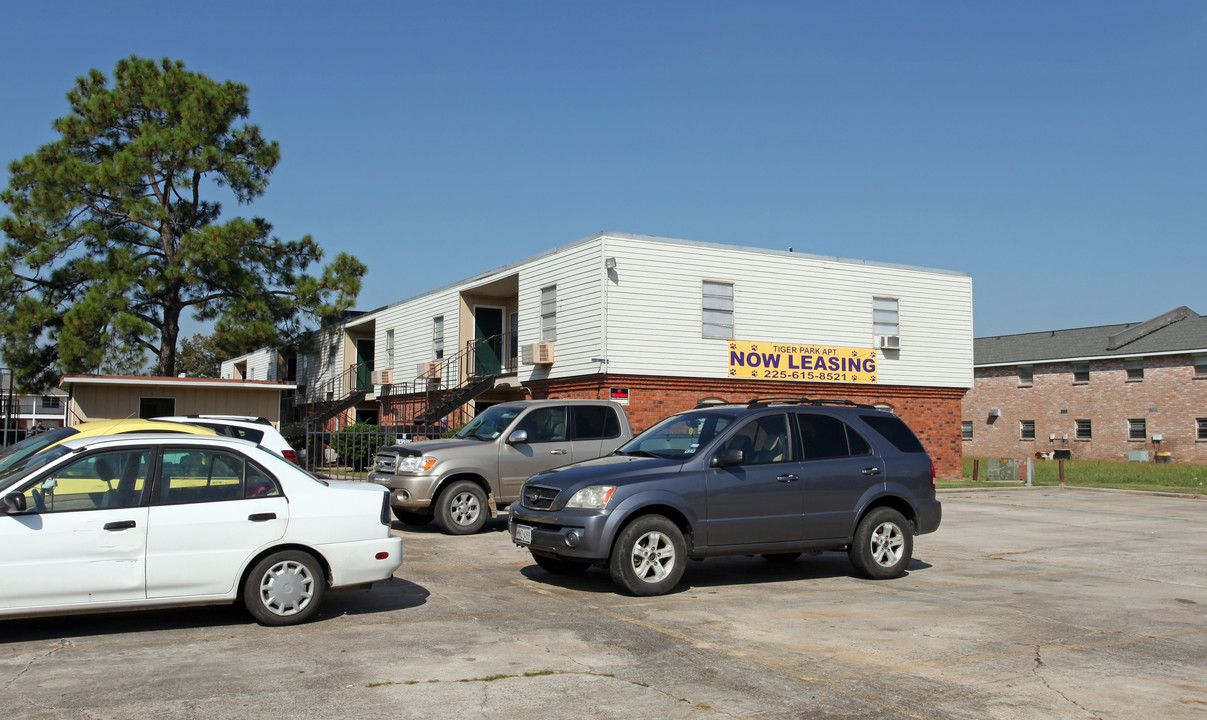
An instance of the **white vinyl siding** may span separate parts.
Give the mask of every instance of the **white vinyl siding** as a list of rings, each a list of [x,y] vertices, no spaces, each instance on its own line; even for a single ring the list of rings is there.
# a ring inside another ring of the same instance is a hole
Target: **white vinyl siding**
[[[716,279],[720,267],[738,295],[733,320],[736,340],[869,348],[873,297],[895,296],[910,311],[899,319],[901,337],[909,337],[910,351],[899,358],[880,358],[878,384],[917,386],[972,387],[972,283],[966,274],[813,257],[802,254],[712,245],[607,236],[605,255],[617,258],[616,280],[608,285],[607,322],[608,373],[688,377],[728,377],[727,340],[700,337],[702,281]]]

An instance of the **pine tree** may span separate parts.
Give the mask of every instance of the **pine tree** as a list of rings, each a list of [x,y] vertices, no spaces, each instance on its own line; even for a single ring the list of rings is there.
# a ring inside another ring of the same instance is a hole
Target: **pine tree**
[[[0,195],[12,214],[0,220],[7,242],[0,251],[0,327],[4,357],[25,388],[40,388],[56,382],[61,373],[90,372],[118,363],[129,368],[148,353],[155,359],[154,375],[174,376],[180,321],[186,311],[246,347],[286,343],[313,320],[334,317],[352,305],[366,269],[356,257],[341,253],[317,275],[306,275],[307,267],[322,260],[323,252],[310,236],[287,242],[271,236],[272,227],[262,218],[219,220],[221,204],[206,197],[222,186],[243,205],[262,195],[281,154],[278,144],[263,138],[257,126],[239,123],[249,117],[248,87],[235,82],[217,82],[167,58],[159,62],[132,56],[117,63],[112,85],[98,69],[79,79],[67,96],[71,112],[53,123],[59,139],[10,164],[10,185]]]

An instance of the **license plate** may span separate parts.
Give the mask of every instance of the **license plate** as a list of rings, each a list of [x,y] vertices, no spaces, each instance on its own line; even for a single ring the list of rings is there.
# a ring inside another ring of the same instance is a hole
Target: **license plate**
[[[532,540],[532,527],[519,524],[515,524],[515,536],[514,541],[518,544],[531,544]]]

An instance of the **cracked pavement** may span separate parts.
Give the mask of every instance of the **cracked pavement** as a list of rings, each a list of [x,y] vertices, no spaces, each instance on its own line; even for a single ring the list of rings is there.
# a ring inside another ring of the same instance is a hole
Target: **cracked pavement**
[[[909,574],[884,583],[857,579],[843,553],[806,556],[787,566],[741,557],[690,564],[680,589],[662,598],[634,598],[617,594],[604,569],[565,579],[547,574],[509,542],[501,518],[473,537],[446,537],[429,528],[398,527],[407,560],[394,581],[367,590],[330,593],[316,622],[290,628],[260,628],[238,608],[225,607],[0,621],[0,716],[10,720],[53,718],[240,718],[263,715],[303,718],[833,718],[1072,718],[1207,718],[1207,567],[1206,501],[1050,488],[943,492],[944,522],[938,533],[917,538]]]

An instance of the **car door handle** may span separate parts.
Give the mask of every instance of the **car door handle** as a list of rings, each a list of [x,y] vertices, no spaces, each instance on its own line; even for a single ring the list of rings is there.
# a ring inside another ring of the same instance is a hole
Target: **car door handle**
[[[258,513],[249,515],[248,520],[254,522],[264,522],[278,518],[275,512],[267,512],[265,513]]]
[[[567,454],[567,449],[553,449],[549,451],[551,455],[563,455]]]
[[[876,467],[871,467],[869,468],[865,468],[861,471],[863,475],[870,476],[880,475],[880,468]]]
[[[794,474],[784,474],[776,477],[777,482],[783,482],[788,483],[797,481],[800,478]]]
[[[111,531],[115,531],[133,528],[137,526],[135,520],[127,520],[125,521],[118,521],[106,523],[103,527],[104,530]]]

